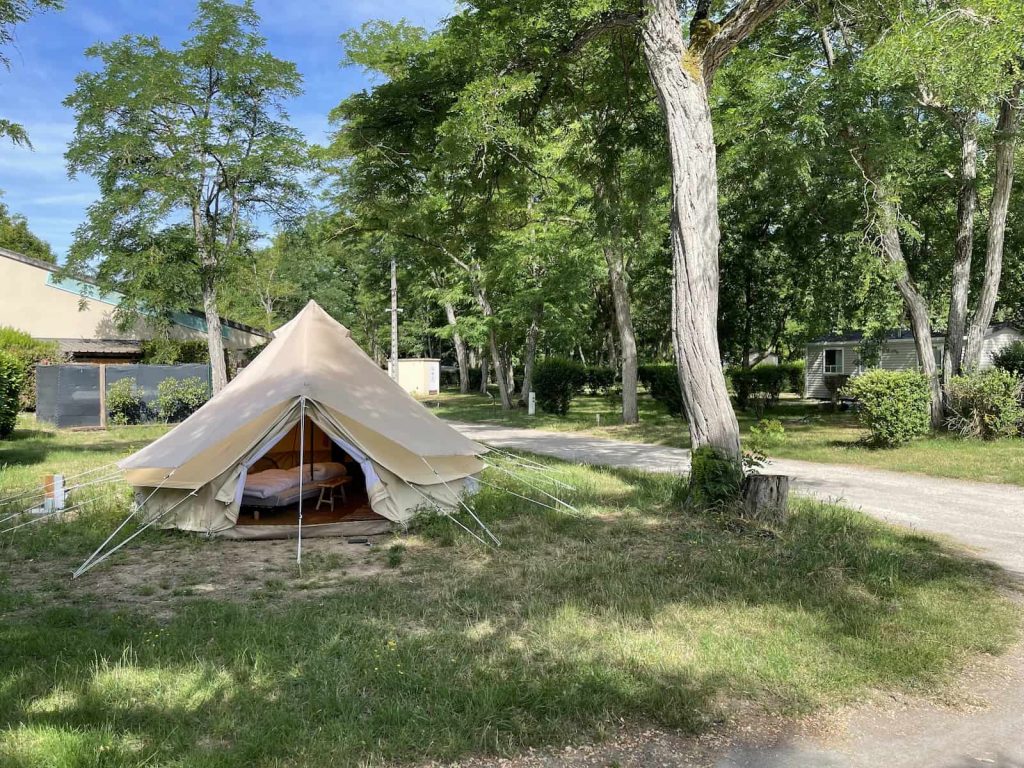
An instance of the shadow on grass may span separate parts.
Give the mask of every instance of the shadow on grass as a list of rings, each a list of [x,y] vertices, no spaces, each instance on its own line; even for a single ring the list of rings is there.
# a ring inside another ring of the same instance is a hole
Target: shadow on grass
[[[424,524],[401,568],[381,578],[353,581],[312,599],[281,589],[279,598],[246,604],[201,600],[182,601],[167,621],[93,602],[87,586],[78,581],[68,606],[26,606],[0,624],[0,759],[9,766],[82,765],[102,752],[104,766],[178,761],[191,766],[239,766],[256,764],[359,765],[414,759],[449,759],[470,753],[511,753],[523,748],[593,737],[626,720],[696,731],[717,717],[730,699],[749,699],[774,710],[799,711],[873,687],[927,685],[939,679],[968,651],[997,651],[1013,636],[1013,613],[996,595],[994,570],[947,552],[927,537],[904,534],[846,510],[801,502],[788,526],[773,533],[736,533],[709,519],[680,513],[671,506],[674,479],[623,471],[562,467],[559,477],[577,488],[565,499],[582,510],[583,517],[537,508],[494,489],[480,492],[475,507],[505,543],[499,550],[477,546],[443,519]],[[203,558],[217,557],[214,544],[201,548]]]

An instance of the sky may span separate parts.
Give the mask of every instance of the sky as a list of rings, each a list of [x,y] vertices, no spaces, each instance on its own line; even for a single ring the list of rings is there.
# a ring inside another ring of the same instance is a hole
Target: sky
[[[96,185],[88,178],[68,179],[63,154],[74,129],[73,116],[61,103],[73,91],[75,74],[94,66],[83,53],[91,44],[114,40],[126,34],[158,35],[165,45],[175,45],[189,36],[188,27],[196,9],[193,0],[67,0],[65,11],[40,13],[15,29],[15,43],[6,50],[12,65],[7,73],[0,67],[0,116],[26,126],[35,151],[0,143],[0,190],[10,211],[27,216],[31,230],[50,243],[62,261],[88,206],[96,197]],[[327,114],[343,97],[373,84],[359,68],[341,68],[340,33],[372,19],[405,20],[431,29],[454,10],[454,0],[254,0],[262,21],[261,30],[273,55],[294,62],[303,76],[305,93],[288,104],[292,122],[312,142],[323,142],[328,130]]]

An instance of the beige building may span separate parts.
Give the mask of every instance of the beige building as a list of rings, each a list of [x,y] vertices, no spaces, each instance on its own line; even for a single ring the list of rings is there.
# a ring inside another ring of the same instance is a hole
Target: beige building
[[[141,353],[141,341],[153,337],[154,329],[143,319],[127,330],[118,328],[114,320],[114,313],[121,299],[119,294],[102,295],[94,285],[78,280],[59,277],[55,265],[0,248],[0,326],[10,326],[30,334],[35,338],[58,341],[63,351],[79,362],[130,362],[138,359]],[[269,337],[256,329],[223,319],[223,332],[226,348],[231,352],[266,344]],[[201,312],[174,313],[170,336],[180,339],[205,339],[206,323]]]
[[[398,360],[398,375],[396,379],[399,385],[409,393],[415,395],[431,395],[438,394],[440,383],[440,359],[424,358],[407,358]],[[389,375],[391,365],[389,360]]]

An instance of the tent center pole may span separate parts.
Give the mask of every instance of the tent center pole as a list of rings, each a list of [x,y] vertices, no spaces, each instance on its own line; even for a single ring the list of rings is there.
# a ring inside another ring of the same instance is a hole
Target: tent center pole
[[[299,475],[298,527],[297,561],[301,566],[302,546],[303,501],[304,456],[305,440],[305,397],[300,398],[300,415],[299,466],[300,470]]]

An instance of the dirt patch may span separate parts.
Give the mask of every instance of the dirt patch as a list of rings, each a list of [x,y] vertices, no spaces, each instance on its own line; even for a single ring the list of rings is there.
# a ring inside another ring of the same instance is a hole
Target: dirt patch
[[[86,600],[110,609],[138,608],[163,618],[174,614],[176,607],[193,598],[211,598],[223,601],[243,602],[305,592],[320,593],[352,580],[396,572],[387,565],[387,549],[393,538],[389,536],[372,536],[367,543],[348,543],[344,538],[327,537],[304,540],[302,567],[296,563],[296,540],[233,541],[193,539],[178,537],[154,544],[144,544],[114,555],[111,559],[74,581],[69,578],[74,565],[62,560],[32,560],[9,572],[9,585],[12,590],[46,594],[48,602],[59,604]]]

